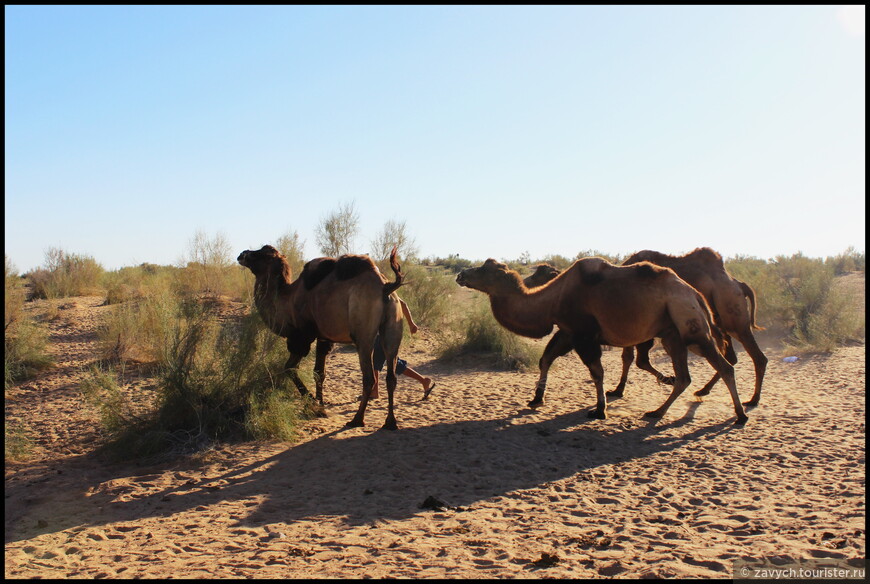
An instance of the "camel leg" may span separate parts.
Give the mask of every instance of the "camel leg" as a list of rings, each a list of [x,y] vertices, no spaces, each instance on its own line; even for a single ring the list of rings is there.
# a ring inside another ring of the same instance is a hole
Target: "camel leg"
[[[371,341],[366,344],[357,344],[359,361],[363,379],[363,387],[362,398],[357,412],[351,421],[347,423],[347,427],[363,427],[365,410],[375,383],[373,361],[372,357],[373,349]]]
[[[622,354],[622,370],[620,379],[617,386],[614,390],[607,392],[607,396],[615,399],[618,398],[622,398],[624,394],[624,389],[627,382],[628,373],[631,365],[634,360],[634,347],[624,347]]]
[[[299,362],[303,359],[304,355],[296,353],[291,353],[291,354],[284,366],[284,373],[288,375],[293,382],[302,397],[309,395],[309,391],[299,376],[297,370]]]
[[[722,376],[716,371],[713,376],[700,390],[696,391],[694,395],[699,396],[705,396],[709,394],[713,386],[714,386]],[[732,365],[737,363],[737,356],[733,346],[733,343],[728,335],[725,335],[726,343],[726,352],[725,356],[728,362],[732,364]]]
[[[658,382],[668,385],[672,385],[676,382],[673,376],[666,376],[653,367],[649,359],[649,355],[654,343],[654,339],[650,339],[649,341],[637,345],[637,356],[636,363],[637,367],[650,373],[655,376]]]
[[[397,430],[398,427],[394,412],[394,394],[397,383],[397,376],[395,372],[395,368],[397,360],[397,354],[387,359],[387,366],[386,381],[388,397],[388,414],[382,429]]]
[[[603,385],[603,381],[604,373],[600,358],[602,353],[601,345],[590,339],[583,339],[579,341],[575,340],[575,349],[582,361],[587,367],[589,371],[596,388],[596,393],[597,403],[596,408],[588,412],[589,418],[602,419],[606,419],[606,409],[607,403]]]
[[[331,350],[333,346],[333,342],[326,340],[318,339],[316,345],[316,352],[315,359],[314,374],[316,389],[315,393],[317,401],[322,405],[324,405],[322,388],[325,378],[325,361],[328,354]]]
[[[754,393],[751,399],[743,404],[746,406],[752,407],[758,405],[760,398],[762,384],[765,373],[768,360],[759,347],[753,335],[748,328],[737,335],[737,336],[750,356],[753,362],[755,370],[755,386]]]
[[[536,386],[534,399],[528,403],[528,407],[535,408],[543,403],[543,398],[546,387],[547,377],[549,369],[555,359],[568,353],[572,350],[573,344],[569,334],[561,330],[557,330],[546,346],[543,354],[539,362],[539,379]]]
[[[672,404],[686,388],[691,383],[691,379],[688,367],[688,351],[684,342],[678,337],[669,337],[662,337],[662,344],[672,361],[675,375],[673,389],[670,396],[667,399],[658,409],[644,413],[644,417],[653,418],[662,418]]]
[[[702,354],[716,370],[723,380],[728,388],[731,395],[734,406],[737,419],[736,423],[740,425],[745,424],[748,419],[739,398],[737,391],[733,365],[726,360],[712,342],[704,344],[699,344]]]

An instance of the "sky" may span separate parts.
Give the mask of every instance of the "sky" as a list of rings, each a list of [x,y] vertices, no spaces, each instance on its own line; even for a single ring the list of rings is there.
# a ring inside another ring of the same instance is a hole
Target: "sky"
[[[361,220],[354,252],[368,254],[387,221],[404,222],[422,257],[458,256],[473,260],[576,255],[588,250],[623,256],[644,248],[677,255],[708,245],[725,256],[836,255],[850,248],[865,251],[865,8],[860,6],[5,6],[5,255],[21,274],[44,264],[49,247],[92,257],[109,270],[143,263],[178,264],[197,232],[227,240],[235,255],[297,232],[306,258],[321,257],[314,230],[327,215],[352,202]]]

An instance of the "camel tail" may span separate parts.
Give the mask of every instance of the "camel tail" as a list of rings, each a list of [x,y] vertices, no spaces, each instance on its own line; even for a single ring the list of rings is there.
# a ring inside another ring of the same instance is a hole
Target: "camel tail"
[[[750,300],[750,327],[756,330],[764,330],[764,327],[757,324],[756,315],[756,297],[753,289],[747,284],[741,281],[735,279],[741,288],[744,295]]]
[[[397,252],[397,246],[394,246],[390,255],[390,266],[396,276],[396,280],[393,282],[388,282],[384,284],[383,293],[384,301],[403,284],[404,276],[398,263],[396,258]]]

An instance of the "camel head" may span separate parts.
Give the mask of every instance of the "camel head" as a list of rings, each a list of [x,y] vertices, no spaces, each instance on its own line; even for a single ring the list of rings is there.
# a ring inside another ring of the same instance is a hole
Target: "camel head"
[[[541,286],[549,282],[561,273],[560,270],[548,264],[539,264],[531,275],[524,279],[524,284],[529,288]]]
[[[508,294],[526,289],[517,273],[510,269],[507,265],[490,258],[482,266],[475,268],[469,268],[460,272],[456,278],[456,282],[461,286],[478,290],[493,295]]]
[[[282,274],[289,282],[290,276],[290,270],[285,258],[278,250],[269,245],[265,245],[259,250],[244,250],[237,258],[238,263],[247,268],[256,276],[262,276],[268,274]]]

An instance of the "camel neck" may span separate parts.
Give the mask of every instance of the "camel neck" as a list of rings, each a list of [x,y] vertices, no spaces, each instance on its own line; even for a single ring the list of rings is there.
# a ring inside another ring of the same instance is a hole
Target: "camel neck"
[[[542,338],[550,333],[554,325],[552,318],[552,309],[555,303],[546,290],[530,293],[519,292],[489,297],[493,313],[497,321],[510,331],[523,336],[534,338]]]

